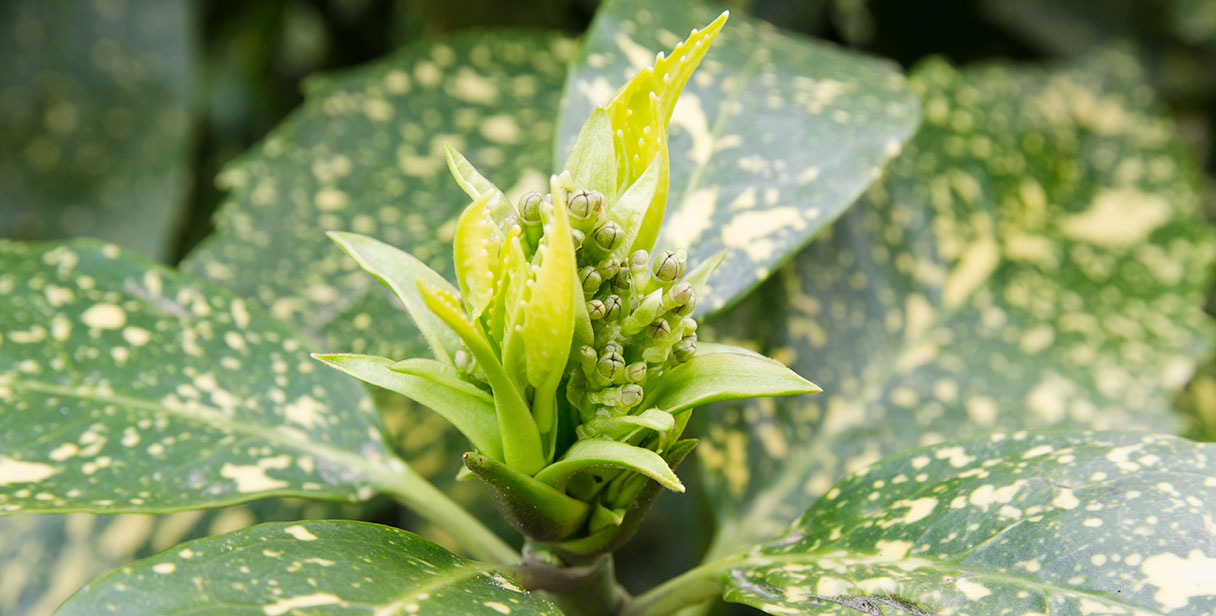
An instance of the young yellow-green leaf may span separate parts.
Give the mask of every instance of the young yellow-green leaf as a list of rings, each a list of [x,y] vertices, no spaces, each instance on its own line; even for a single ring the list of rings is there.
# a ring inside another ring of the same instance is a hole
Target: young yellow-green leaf
[[[364,67],[308,80],[305,103],[261,143],[225,169],[219,182],[231,192],[216,218],[217,232],[185,260],[183,269],[221,283],[321,342],[322,350],[400,358],[422,356],[428,348],[409,320],[402,318],[390,295],[339,252],[331,250],[321,230],[352,231],[373,237],[408,252],[443,276],[452,277],[451,246],[457,218],[469,201],[445,165],[445,143],[467,155],[485,177],[493,179],[511,201],[528,190],[543,190],[552,164],[551,146],[556,110],[573,45],[560,35],[505,30],[461,34],[411,45]]]
[[[313,357],[343,372],[366,382],[400,394],[431,409],[442,416],[464,435],[479,451],[500,460],[503,454],[493,398],[487,393],[460,379],[454,368],[441,362],[419,358],[400,362],[380,357],[346,354],[314,354]]]
[[[491,566],[463,559],[409,532],[390,527],[360,522],[332,520],[265,524],[226,535],[193,541],[113,572],[84,587],[55,613],[59,616],[110,614],[155,616],[182,613],[207,614],[257,613],[272,616],[291,614],[424,614],[437,616],[558,615],[558,611],[542,599],[528,593]]]
[[[779,362],[743,349],[726,345],[699,344],[697,356],[668,370],[658,378],[647,382],[646,395],[641,404],[642,408],[654,407],[673,414],[717,401],[759,397],[784,396],[821,392],[819,387],[801,377]]]
[[[356,264],[385,284],[402,303],[427,342],[433,355],[442,362],[452,363],[455,352],[461,348],[460,337],[441,319],[425,306],[417,286],[420,281],[453,294],[457,292],[447,280],[409,254],[372,238],[353,233],[339,232],[328,232],[329,237],[341,247]],[[386,321],[394,320],[392,316],[386,314],[381,318]]]
[[[614,202],[618,193],[616,155],[611,121],[606,110],[598,106],[593,110],[580,131],[571,149],[561,170],[569,171],[577,186],[589,190],[598,190],[604,194],[609,203]]]
[[[272,495],[294,495],[350,500],[362,498],[403,465],[383,444],[380,423],[365,392],[346,376],[319,371],[294,331],[228,292],[131,256],[112,245],[79,241],[66,244],[0,243],[0,435],[0,512],[160,512],[224,505]]]
[[[690,263],[699,263],[724,248],[730,253],[698,306],[700,314],[735,301],[776,269],[854,201],[912,134],[920,119],[918,104],[894,64],[773,30],[771,26],[735,13],[721,30],[701,66],[684,88],[668,123],[671,191],[658,247],[687,247]],[[653,61],[655,51],[668,49],[686,33],[711,22],[721,11],[694,0],[671,0],[659,3],[642,0],[609,0],[602,5],[583,40],[582,51],[570,74],[555,147],[557,160],[563,160],[584,120],[595,106],[606,104],[616,86]],[[632,170],[635,178],[645,168]]]
[[[727,600],[742,602],[773,614],[932,614],[936,615],[993,614],[1028,616],[1039,614],[1211,614],[1216,608],[1216,535],[1210,514],[1216,507],[1216,445],[1196,443],[1172,436],[1113,433],[1019,433],[987,436],[908,452],[884,460],[839,482],[782,535],[714,568]]]
[[[713,413],[713,427],[701,449],[723,525],[718,541],[725,550],[777,531],[843,474],[908,447],[997,430],[1071,428],[1176,430],[1179,422],[1171,400],[1216,338],[1202,309],[1216,246],[1200,215],[1194,156],[1152,104],[1151,92],[1127,57],[1102,55],[1068,67],[1014,69],[998,65],[959,71],[935,60],[914,71],[912,84],[925,100],[927,125],[864,200],[737,311],[724,317],[712,339],[751,337],[795,371],[813,377],[826,394],[776,404],[766,401]]]
[[[328,502],[272,498],[206,511],[187,511],[164,515],[128,514],[99,515],[82,513],[59,515],[24,515],[0,517],[0,597],[0,613],[27,616],[48,616],[73,593],[90,581],[116,568],[153,555],[187,540],[234,531],[260,522],[351,517],[356,518],[380,513],[375,507],[343,505]]]
[[[536,479],[564,491],[567,482],[576,474],[591,469],[623,469],[643,474],[673,491],[684,492],[684,487],[663,458],[653,451],[617,441],[596,439],[583,439],[577,441],[568,449],[561,459],[551,464],[535,475]]]
[[[460,153],[448,143],[444,143],[445,156],[449,170],[455,181],[471,199],[476,200],[483,198],[488,198],[488,208],[491,216],[495,222],[500,222],[510,215],[515,214],[515,209],[502,192],[494,183],[485,177]]]
[[[156,259],[170,258],[192,182],[190,170],[194,153],[191,135],[192,86],[197,77],[196,41],[202,15],[186,2],[56,4],[33,0],[7,0],[0,4],[0,129],[0,237],[34,240],[89,236],[107,240]]]
[[[462,301],[471,319],[478,319],[489,305],[494,295],[495,282],[499,277],[499,251],[504,239],[503,233],[491,216],[488,208],[489,194],[478,198],[464,210],[458,219],[453,245],[455,272],[460,288]]]

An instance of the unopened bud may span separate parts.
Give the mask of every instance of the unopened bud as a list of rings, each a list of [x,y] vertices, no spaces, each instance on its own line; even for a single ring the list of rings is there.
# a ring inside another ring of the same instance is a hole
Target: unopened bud
[[[597,299],[594,299],[587,302],[586,307],[589,318],[594,321],[603,319],[607,312],[607,310],[603,302]]]
[[[627,318],[622,323],[622,331],[627,335],[633,335],[641,331],[657,317],[662,310],[662,290],[655,290],[646,296]]]
[[[570,232],[572,240],[574,244],[576,250],[581,248],[585,240],[585,234],[581,231],[577,229],[572,228]]]
[[[660,340],[665,337],[670,335],[671,331],[670,324],[664,319],[656,319],[645,327],[647,337],[651,340]]]
[[[628,365],[626,368],[626,380],[632,383],[640,383],[645,379],[647,372],[647,366],[645,362],[639,361]]]
[[[606,252],[610,252],[620,246],[624,239],[624,231],[617,223],[609,221],[595,230],[594,237],[597,246],[602,250]]]
[[[579,348],[579,356],[580,364],[586,374],[590,376],[594,371],[599,358],[594,348],[584,345]]]
[[[690,296],[682,305],[678,306],[674,309],[674,313],[678,316],[682,317],[686,317],[694,311],[697,305],[697,298],[695,294],[691,294]]]
[[[630,255],[629,264],[629,268],[631,272],[636,277],[640,275],[645,275],[648,269],[649,255],[645,249],[639,249]]]
[[[618,342],[610,340],[604,343],[602,353],[606,355],[611,354],[623,354],[624,348]]]
[[[598,290],[602,283],[602,277],[594,266],[585,266],[579,270],[580,283],[585,294],[589,296],[595,294]]]
[[[470,373],[475,369],[476,365],[475,360],[469,352],[463,349],[458,349],[454,355],[454,361],[458,370],[465,373]]]
[[[669,250],[665,250],[656,257],[653,264],[653,273],[655,278],[661,282],[666,283],[671,283],[678,279],[681,273],[681,267],[675,253]]]
[[[634,383],[630,383],[621,387],[620,393],[621,403],[626,408],[634,406],[641,402],[644,392],[642,387]]]
[[[684,333],[686,335],[696,332],[698,325],[695,319],[689,318],[683,318],[680,324],[681,329]]]
[[[676,307],[682,306],[693,297],[693,289],[691,284],[686,281],[682,281],[673,285],[664,296],[663,308],[669,310]]]
[[[672,353],[678,362],[685,362],[693,358],[696,353],[696,334],[683,337],[673,348]]]
[[[597,270],[601,275],[602,279],[606,280],[610,280],[617,275],[620,270],[620,261],[615,257],[609,256],[609,257],[597,265]]]
[[[598,191],[580,191],[571,195],[568,199],[567,206],[570,213],[574,218],[581,220],[592,218],[598,214],[602,207],[604,199],[602,194]]]
[[[521,235],[523,231],[522,225],[519,219],[514,215],[508,215],[503,221],[501,227],[503,231],[508,237],[512,235]]]
[[[541,221],[541,211],[540,206],[544,196],[541,193],[533,191],[522,195],[519,204],[519,211],[521,219],[525,223],[536,223]]]
[[[614,294],[607,297],[602,301],[605,307],[605,311],[604,319],[610,321],[616,320],[621,312],[622,305],[621,298]]]
[[[615,353],[611,353],[600,359],[597,364],[596,369],[600,377],[609,382],[616,380],[622,373],[624,369],[624,361],[620,354]]]

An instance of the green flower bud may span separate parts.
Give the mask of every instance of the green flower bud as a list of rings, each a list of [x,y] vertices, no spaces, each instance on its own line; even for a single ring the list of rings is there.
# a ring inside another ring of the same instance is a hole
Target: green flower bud
[[[628,268],[631,275],[634,288],[640,292],[646,287],[650,280],[649,259],[649,255],[647,251],[643,249],[639,249],[632,254],[628,264]]]
[[[686,335],[695,333],[698,327],[697,322],[691,318],[684,318],[680,323],[680,330]]]
[[[693,358],[696,353],[696,344],[697,336],[694,334],[683,338],[673,347],[672,354],[678,362],[685,362]]]
[[[594,372],[598,361],[598,355],[593,347],[584,345],[579,348],[579,358],[580,364],[584,372],[587,376],[591,376]]]
[[[635,406],[641,402],[644,393],[643,388],[635,383],[630,383],[621,387],[620,392],[621,405],[627,408]]]
[[[624,240],[624,231],[616,222],[610,221],[598,227],[594,233],[594,239],[598,247],[605,252],[610,252],[619,246]]]
[[[576,250],[581,249],[586,237],[583,232],[572,228],[571,231],[571,236]]]
[[[592,403],[620,409],[627,409],[640,403],[644,393],[642,387],[636,384],[631,383],[616,387],[609,387],[596,392],[587,393],[587,399]],[[619,414],[620,410],[611,414]]]
[[[476,362],[472,355],[467,351],[463,349],[458,349],[454,355],[454,361],[458,370],[464,373],[470,373],[474,371],[476,367]]]
[[[518,207],[520,217],[524,223],[537,223],[541,222],[541,210],[540,208],[543,197],[541,193],[533,191],[522,195]]]
[[[683,273],[683,265],[675,252],[669,250],[665,250],[656,257],[653,264],[653,273],[655,278],[661,282],[666,283],[671,283],[678,279]]]
[[[602,283],[602,278],[600,274],[594,266],[587,266],[579,269],[579,277],[582,288],[586,296],[594,295],[598,290]]]
[[[604,317],[605,320],[612,321],[616,320],[620,313],[622,308],[621,298],[617,295],[613,294],[606,297],[603,301],[606,311]]]
[[[586,307],[589,318],[593,321],[597,321],[603,319],[607,312],[607,310],[602,300],[594,299],[587,302]]]
[[[640,383],[645,379],[647,372],[647,366],[645,362],[639,361],[628,365],[626,368],[626,380],[632,383]]]
[[[682,306],[691,299],[693,298],[693,288],[691,284],[685,280],[672,285],[663,298],[663,309],[668,310]]]
[[[622,375],[625,365],[623,358],[619,353],[612,352],[606,355],[598,361],[596,368],[597,372],[605,381],[612,382]]]
[[[690,296],[682,305],[678,306],[674,309],[674,313],[678,316],[682,317],[686,317],[694,311],[697,305],[697,298],[695,294],[691,294]]]
[[[603,261],[601,261],[597,266],[597,270],[601,275],[602,279],[607,280],[611,280],[617,275],[620,270],[620,262],[616,257],[610,256]]]
[[[651,341],[658,341],[670,335],[672,330],[669,323],[664,319],[656,319],[645,327],[646,335]]]
[[[508,215],[503,221],[501,226],[503,231],[508,237],[514,234],[518,234],[522,235],[523,231],[522,223],[520,221],[515,215]]]
[[[597,217],[603,206],[604,200],[603,194],[598,191],[584,191],[575,192],[568,198],[567,205],[568,210],[572,217],[580,221],[590,219]]]
[[[641,331],[654,320],[663,311],[663,290],[655,290],[645,297],[637,307],[622,323],[622,331],[627,335],[633,335]]]

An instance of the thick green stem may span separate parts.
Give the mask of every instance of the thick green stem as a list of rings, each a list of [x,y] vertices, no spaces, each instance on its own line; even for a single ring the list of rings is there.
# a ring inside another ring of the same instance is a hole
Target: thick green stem
[[[699,566],[658,586],[626,603],[619,616],[670,616],[685,608],[698,605],[721,596],[721,586],[716,577],[726,563],[722,559]]]
[[[403,464],[401,469],[395,468],[383,474],[377,487],[428,521],[450,533],[473,557],[503,566],[520,562],[519,553],[457,503],[452,500],[408,465]]]
[[[567,616],[615,616],[627,598],[627,594],[617,583],[611,554],[603,554],[578,562],[569,562],[552,552],[544,544],[530,543],[524,549],[522,563],[512,568],[513,577],[526,588],[552,602]]]

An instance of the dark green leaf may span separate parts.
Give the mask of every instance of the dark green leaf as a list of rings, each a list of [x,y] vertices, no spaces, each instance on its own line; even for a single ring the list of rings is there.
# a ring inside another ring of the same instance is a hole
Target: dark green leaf
[[[391,294],[326,239],[324,230],[355,231],[408,252],[436,271],[452,280],[452,241],[456,217],[470,201],[447,170],[444,143],[450,143],[511,198],[547,185],[555,109],[572,44],[560,36],[506,31],[492,34],[479,32],[413,45],[368,66],[308,81],[306,103],[257,147],[226,169],[220,180],[231,192],[217,219],[217,233],[186,259],[183,268],[229,287],[320,341],[324,350],[372,354],[397,359],[427,355],[428,349],[408,316],[399,311]]]
[[[670,195],[659,247],[687,247],[694,265],[726,247],[730,252],[698,308],[702,311],[723,307],[759,283],[854,201],[913,132],[919,120],[919,108],[894,65],[779,32],[761,22],[733,14],[696,73],[686,86],[670,122]],[[559,123],[556,160],[563,160],[592,108],[605,102],[634,72],[651,64],[658,51],[668,50],[695,28],[709,24],[720,11],[690,0],[653,3],[642,0],[615,0],[600,7],[566,86],[567,101]]]
[[[1195,160],[1166,117],[1157,111],[1133,64],[1122,56],[1101,56],[1065,69],[1018,69],[996,66],[960,71],[932,60],[913,73],[912,84],[924,99],[927,123],[889,171],[889,177],[745,305],[719,322],[720,330],[706,339],[759,337],[760,349],[822,386],[825,394],[788,401],[760,400],[746,407],[699,414],[712,419],[699,452],[724,525],[718,540],[722,550],[770,535],[804,509],[842,474],[909,447],[1000,429],[1064,427],[1177,430],[1171,399],[1212,344],[1213,325],[1201,311],[1214,251],[1212,236],[1199,215]]]
[[[349,520],[265,524],[231,534],[194,541],[116,571],[86,586],[59,609],[60,616],[113,613],[158,615],[174,613],[214,614],[255,613],[278,616],[311,608],[308,613],[341,614],[410,614],[445,615],[560,614],[546,602],[530,594],[490,566],[461,558],[407,531]]]
[[[838,483],[781,536],[721,565],[716,576],[728,600],[746,603],[774,614],[897,614],[1179,614],[1210,614],[1216,607],[1216,531],[1211,514],[1216,507],[1216,447],[1170,436],[1109,433],[1020,433],[987,436],[913,451],[883,461]]]
[[[0,4],[0,130],[0,238],[45,239],[87,235],[104,239],[158,259],[169,258],[190,183],[189,165],[192,152],[188,112],[193,78],[195,11],[190,3],[145,1],[126,3],[49,3],[38,0],[10,0]]]
[[[365,392],[350,378],[317,365],[293,331],[229,293],[123,253],[115,246],[80,240],[65,245],[0,243],[0,470],[0,511],[160,512],[225,505],[271,495],[292,495],[351,500],[369,496],[373,484],[390,482],[402,465],[383,445],[380,423]]]

